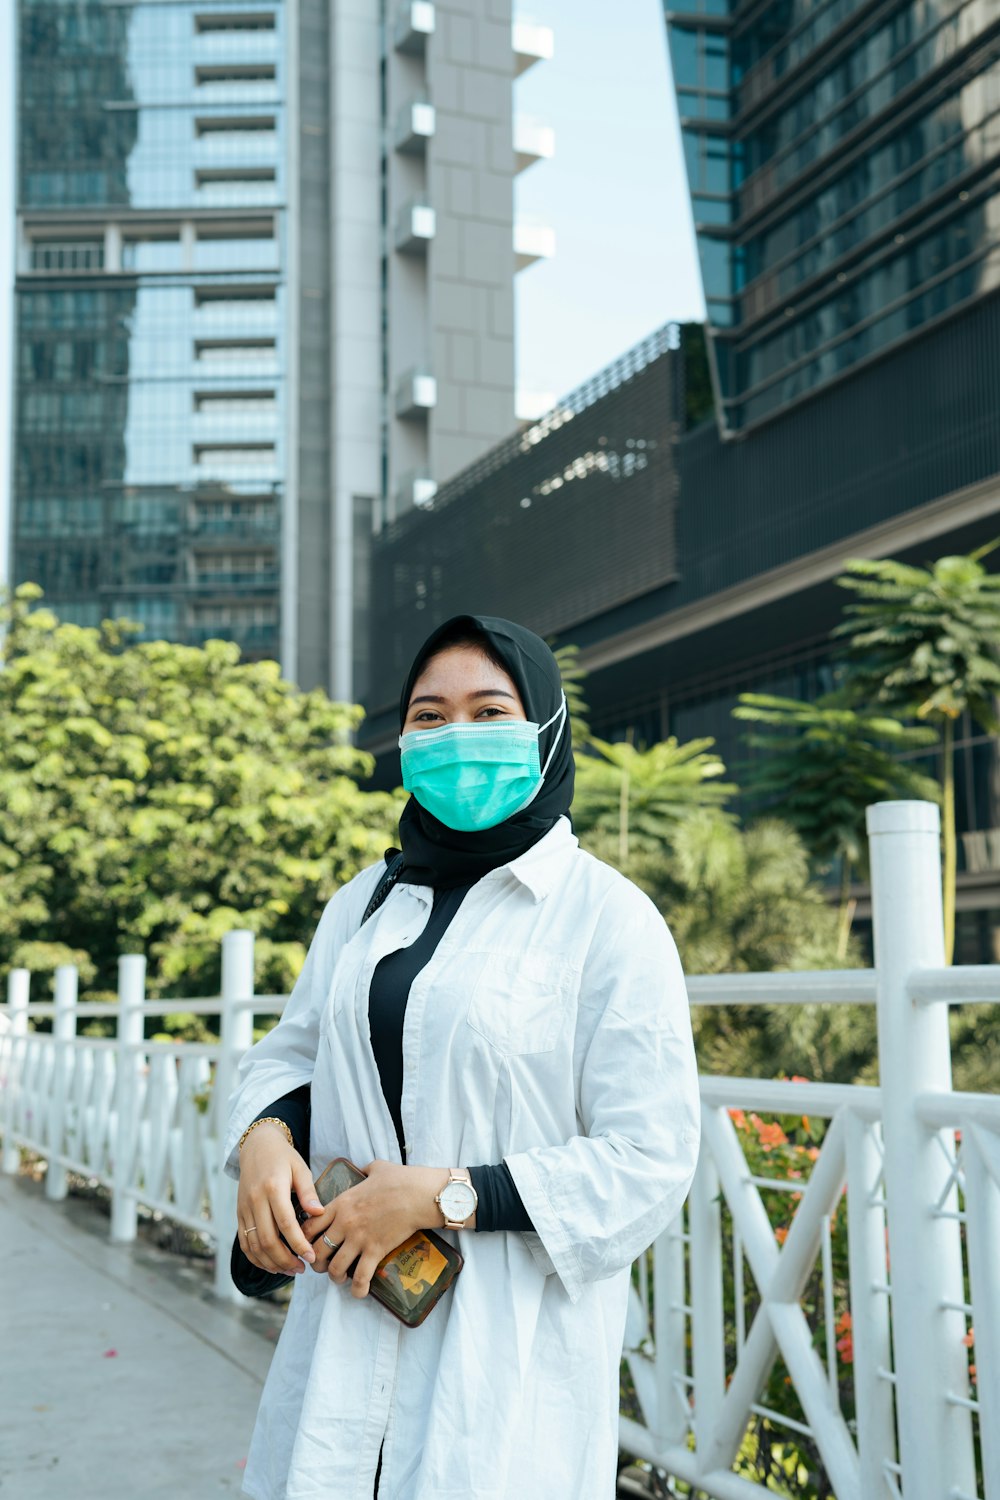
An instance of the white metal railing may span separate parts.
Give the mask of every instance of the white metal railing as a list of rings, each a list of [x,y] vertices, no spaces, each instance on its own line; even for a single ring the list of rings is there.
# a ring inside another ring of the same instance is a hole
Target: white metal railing
[[[621,1419],[621,1447],[718,1500],[743,1500],[771,1492],[733,1471],[748,1425],[762,1416],[777,1431],[808,1438],[839,1500],[1000,1500],[1000,1097],[952,1091],[948,1022],[950,1004],[1000,1001],[1000,967],[944,968],[936,807],[898,801],[869,808],[876,967],[858,972],[693,977],[689,989],[693,1005],[816,1003],[875,1005],[878,1019],[879,1087],[703,1076],[703,1145],[686,1211],[635,1266],[624,1352],[637,1407]],[[133,1239],[139,1203],[228,1244],[235,1217],[235,1184],[221,1172],[220,1143],[234,1068],[251,1039],[253,1015],[279,1013],[286,997],[253,995],[253,934],[237,930],[224,937],[221,995],[204,999],[144,1000],[144,957],[120,959],[118,1006],[77,1004],[76,970],[57,970],[54,1004],[29,1002],[29,972],[13,970],[0,1017],[0,1121],[4,1171],[16,1171],[22,1145],[48,1158],[46,1193],[64,1197],[68,1169],[105,1183],[112,1191],[111,1235]],[[819,1146],[795,1173],[761,1172],[748,1161],[740,1121],[760,1114],[808,1116],[828,1123]],[[220,1040],[210,1045],[143,1040],[144,1018],[176,1010],[219,1016]],[[800,1415],[773,1410],[763,1395],[776,1360],[782,1361]],[[114,1039],[79,1037],[77,1021],[93,1015],[118,1018]],[[846,1266],[835,1279],[833,1222],[846,1210]],[[794,1212],[778,1234],[767,1207],[779,1194]],[[217,1257],[216,1291],[229,1298],[228,1255]],[[851,1348],[837,1334],[846,1284]],[[52,1017],[52,1035],[30,1031],[31,1019]]]

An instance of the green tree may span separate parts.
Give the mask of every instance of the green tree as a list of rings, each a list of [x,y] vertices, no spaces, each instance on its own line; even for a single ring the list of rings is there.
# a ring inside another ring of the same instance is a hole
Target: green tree
[[[845,957],[853,910],[848,894],[854,870],[867,867],[866,807],[875,801],[896,797],[940,799],[938,784],[892,753],[933,744],[937,737],[931,727],[905,727],[893,718],[849,708],[840,695],[828,695],[813,703],[764,694],[742,694],[733,717],[775,727],[776,733],[747,733],[745,742],[763,755],[747,764],[743,779],[752,798],[795,829],[820,867],[840,866],[840,932],[837,958]]]
[[[852,939],[841,958],[838,915],[811,874],[809,854],[802,840],[787,823],[764,817],[742,830],[730,814],[703,807],[674,823],[669,840],[655,852],[644,850],[634,855],[629,875],[647,892],[667,921],[688,974],[791,971],[856,966],[860,957]],[[851,1082],[874,1057],[875,1020],[872,1006],[758,1005],[694,1007],[693,1016],[700,1067],[704,1073],[773,1077],[780,1073],[799,1073],[817,1079]],[[613,840],[590,837],[584,844],[600,857],[613,856]]]
[[[578,755],[574,821],[582,837],[613,835],[618,849],[612,862],[625,873],[631,873],[632,855],[640,850],[656,854],[669,839],[678,820],[705,806],[721,806],[738,788],[717,779],[725,774],[725,764],[710,750],[715,741],[708,737],[680,745],[674,736],[647,749],[639,749],[630,742],[609,743],[593,737],[589,743],[595,753]]]
[[[579,664],[579,648],[572,644],[552,649],[559,667],[564,692],[566,697],[574,751],[581,751],[589,743],[590,735],[588,719],[588,707],[584,693],[583,685],[587,676],[587,670]]]
[[[150,956],[149,994],[205,994],[218,988],[218,942],[229,927],[246,924],[258,933],[258,983],[266,993],[285,990],[295,977],[327,897],[391,844],[402,803],[399,796],[361,789],[373,762],[348,742],[361,712],[282,680],[276,662],[241,663],[235,644],[211,640],[200,650],[160,641],[135,644],[136,626],[107,621],[97,630],[60,622],[51,611],[35,606],[42,590],[24,584],[1,613],[7,627],[0,670],[0,966],[27,963],[40,970],[75,961],[97,994],[113,991],[119,952],[141,950]]]
[[[861,701],[884,705],[891,712],[927,721],[939,732],[942,788],[943,879],[946,961],[951,963],[954,947],[957,852],[954,780],[954,723],[967,711],[987,732],[997,732],[996,694],[1000,691],[1000,575],[988,573],[981,560],[1000,544],[1000,539],[965,556],[946,556],[921,569],[892,560],[851,559],[836,583],[858,596],[833,634],[848,637],[851,685]]]

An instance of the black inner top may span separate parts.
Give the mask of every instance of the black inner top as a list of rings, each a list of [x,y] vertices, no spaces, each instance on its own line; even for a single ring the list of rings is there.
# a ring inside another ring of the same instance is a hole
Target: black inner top
[[[401,1116],[403,1077],[402,1037],[406,1006],[413,980],[428,963],[472,883],[434,892],[432,908],[423,931],[412,944],[385,956],[377,965],[370,984],[369,1019],[371,1042],[386,1103],[391,1114],[403,1161],[407,1161]],[[479,1200],[476,1217],[476,1231],[531,1230],[532,1224],[506,1163],[469,1168]],[[276,1116],[289,1125],[298,1152],[309,1160],[310,1085],[303,1085],[261,1111],[257,1118]]]

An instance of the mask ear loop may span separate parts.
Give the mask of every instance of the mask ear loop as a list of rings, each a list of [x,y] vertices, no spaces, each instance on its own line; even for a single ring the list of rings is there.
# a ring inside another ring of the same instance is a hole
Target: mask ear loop
[[[567,700],[563,692],[560,706],[547,722],[539,728],[539,739],[542,732],[557,719],[562,716],[564,721],[554,739],[544,765],[540,771],[543,781],[560,741],[565,724],[565,718],[567,714]]]

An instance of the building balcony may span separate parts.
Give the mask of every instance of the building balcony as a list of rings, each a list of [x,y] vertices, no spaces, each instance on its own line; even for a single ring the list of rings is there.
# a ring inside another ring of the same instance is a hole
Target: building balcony
[[[419,508],[430,504],[437,491],[437,483],[426,474],[412,471],[403,475],[396,488],[397,512],[401,513],[413,507]]]
[[[197,516],[191,524],[189,533],[192,546],[195,550],[210,550],[238,543],[252,545],[276,541],[279,529],[279,519],[276,512],[253,518],[241,518],[206,516]]]
[[[541,259],[551,259],[555,254],[555,232],[552,227],[523,221],[514,224],[513,238],[515,257],[515,270],[520,271]]]
[[[423,155],[426,151],[427,141],[435,134],[435,107],[426,100],[413,100],[402,108],[397,117],[395,136],[395,148],[400,154]]]
[[[105,249],[103,240],[49,240],[33,239],[30,243],[30,268],[32,272],[58,273],[105,272]]]
[[[425,56],[427,40],[435,32],[435,6],[427,0],[409,0],[397,10],[393,33],[393,46],[397,52],[414,57]]]
[[[258,483],[276,481],[280,478],[275,442],[231,442],[225,443],[193,443],[194,472],[191,478],[199,484],[209,480],[234,483],[245,482]]]
[[[428,244],[434,237],[436,229],[436,217],[434,209],[423,203],[412,202],[403,206],[397,217],[395,237],[395,248],[402,253],[421,255],[426,253]]]
[[[518,115],[514,121],[514,137],[515,171],[519,173],[538,161],[551,159],[555,152],[555,133],[552,127],[533,117]]]
[[[554,54],[554,34],[551,27],[526,19],[515,19],[512,28],[512,41],[515,63],[515,76],[519,76],[539,61],[550,60]]]
[[[222,592],[239,591],[271,590],[278,586],[279,578],[277,567],[271,569],[263,570],[223,568],[201,572],[194,578],[191,587],[195,592],[214,591]]]
[[[412,369],[401,377],[396,387],[395,406],[395,413],[398,418],[406,420],[418,420],[426,417],[427,413],[435,407],[437,395],[435,378],[424,370]]]

